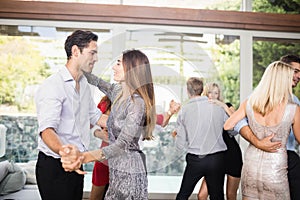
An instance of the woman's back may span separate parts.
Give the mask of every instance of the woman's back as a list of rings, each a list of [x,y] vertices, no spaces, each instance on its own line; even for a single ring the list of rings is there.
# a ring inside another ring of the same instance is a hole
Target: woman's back
[[[273,132],[276,135],[272,138],[276,141],[281,141],[282,143],[282,147],[285,148],[285,144],[286,142],[285,137],[288,137],[293,121],[297,105],[295,104],[280,105],[278,106],[272,111],[264,116],[261,115],[253,110],[250,105],[248,101],[247,103],[246,112],[249,122],[249,126],[259,139],[261,139],[272,134]]]
[[[257,112],[254,111],[254,118],[256,122],[263,126],[271,127],[272,126],[278,125],[283,119],[283,115],[285,114],[285,110],[286,104],[281,104],[277,106],[272,110],[272,111],[268,113],[263,116]]]
[[[275,153],[271,153],[265,152],[257,148],[250,144],[245,153],[245,160],[242,175],[242,187],[244,197],[249,197],[263,199],[280,199],[285,200],[290,199],[289,194],[289,189],[287,175],[287,164],[286,143],[294,117],[296,108],[296,104],[288,104],[285,106],[277,106],[279,107],[263,117],[260,115],[254,112],[249,103],[247,103],[246,112],[250,127],[257,137],[261,139],[274,133],[275,135],[273,138],[274,141],[281,141],[283,146]]]

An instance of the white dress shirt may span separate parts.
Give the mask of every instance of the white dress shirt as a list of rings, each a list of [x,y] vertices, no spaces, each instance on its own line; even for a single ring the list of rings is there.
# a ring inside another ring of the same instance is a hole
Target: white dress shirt
[[[83,75],[79,81],[80,88],[78,93],[75,87],[76,83],[67,68],[68,67],[63,67],[59,72],[52,75],[45,80],[39,88],[35,96],[35,100],[37,111],[37,117],[39,126],[38,131],[40,133],[47,128],[53,128],[56,132],[63,144],[71,144],[76,145],[81,152],[87,150],[90,142],[90,124],[95,125],[102,113],[97,108],[95,103],[91,95],[91,91],[86,79]],[[60,156],[52,151],[43,141],[39,135],[38,144],[38,149],[47,155],[58,159]]]

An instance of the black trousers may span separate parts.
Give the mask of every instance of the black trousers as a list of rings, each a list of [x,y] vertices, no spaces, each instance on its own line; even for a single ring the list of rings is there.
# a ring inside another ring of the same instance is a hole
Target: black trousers
[[[288,160],[288,178],[289,182],[290,194],[291,200],[300,200],[300,158],[298,154],[296,152],[287,150]]]
[[[193,191],[195,186],[200,179],[204,176],[206,180],[209,194],[211,200],[224,200],[224,152],[217,152],[217,153],[201,156],[196,155],[188,153],[186,156],[186,160],[187,164],[184,173],[179,193],[177,195],[176,200],[188,200]]]
[[[36,167],[36,176],[38,188],[41,196],[42,200],[82,200],[83,190],[83,186],[84,176],[80,175],[75,172],[65,172],[59,159],[54,158],[50,156],[48,156],[41,152],[39,152]]]

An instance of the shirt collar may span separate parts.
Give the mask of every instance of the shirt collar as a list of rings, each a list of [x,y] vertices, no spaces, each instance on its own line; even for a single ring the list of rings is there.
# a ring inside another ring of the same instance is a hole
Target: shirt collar
[[[65,82],[70,81],[75,81],[70,72],[66,66],[64,66],[60,71],[62,72],[60,72],[62,76],[62,77]],[[81,81],[84,76],[85,75],[81,75],[79,79],[79,82],[81,82]]]
[[[188,101],[191,102],[200,101],[204,101],[208,100],[208,97],[206,96],[198,96],[193,98],[192,98]]]
[[[74,80],[74,79],[66,66],[64,66],[60,71],[60,73],[62,77],[65,82],[69,81]]]

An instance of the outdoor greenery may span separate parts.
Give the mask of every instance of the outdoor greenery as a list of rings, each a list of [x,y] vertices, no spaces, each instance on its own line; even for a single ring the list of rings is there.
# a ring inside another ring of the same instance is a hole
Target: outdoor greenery
[[[225,1],[220,1],[220,2],[213,5],[209,7],[209,9],[220,10],[228,10],[237,11],[241,10],[241,8],[242,0],[223,0]]]
[[[0,36],[0,69],[1,73],[0,80],[0,104],[10,106],[14,105],[18,107],[19,111],[26,110],[32,110],[33,103],[24,103],[26,97],[23,96],[26,86],[32,86],[39,83],[49,75],[48,71],[49,67],[45,62],[45,58],[40,55],[39,51],[33,44],[33,43],[22,37],[4,36]]]
[[[239,40],[234,40],[232,43],[228,44],[219,44],[219,48],[214,48],[212,58],[214,62],[219,73],[218,75],[223,87],[222,90],[222,95],[224,99],[224,102],[229,102],[236,107],[238,107],[239,103],[239,97],[240,99],[239,90],[240,81],[239,78],[239,73],[237,73],[239,70],[240,63],[239,56],[240,52],[238,51],[240,50],[239,45]]]
[[[237,108],[239,104],[239,74],[235,72],[239,71],[239,43],[237,39],[233,42],[228,44],[223,44],[220,40],[219,47],[221,48],[215,48],[212,58],[218,70],[219,74],[218,74],[223,86],[223,94],[225,102],[231,102]],[[260,80],[267,66],[272,62],[280,59],[281,56],[288,54],[292,54],[299,55],[300,43],[299,41],[295,40],[274,39],[273,41],[269,37],[269,40],[262,38],[254,38],[253,47],[253,88],[255,88]],[[256,12],[281,13],[300,14],[300,0],[253,0],[253,11]],[[237,0],[236,3],[232,2],[225,6],[232,6],[226,10],[236,10],[239,5]],[[293,89],[296,96],[300,97],[300,85]]]
[[[252,0],[253,2],[253,6],[252,10],[255,12],[276,13],[280,13],[299,14],[300,12],[300,1],[298,0]]]
[[[274,41],[268,41],[261,38],[254,38],[253,49],[253,88],[257,85],[264,71],[269,64],[274,61],[279,60],[281,56],[288,54],[292,54],[299,55],[300,44],[300,40],[291,41],[287,40],[283,40],[274,39]],[[261,12],[282,13],[296,14],[300,14],[300,0],[253,0],[253,11]],[[296,96],[300,97],[300,90],[299,86],[293,90]]]

